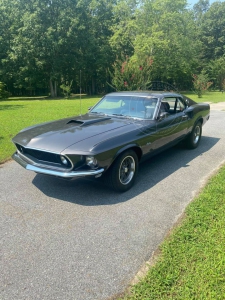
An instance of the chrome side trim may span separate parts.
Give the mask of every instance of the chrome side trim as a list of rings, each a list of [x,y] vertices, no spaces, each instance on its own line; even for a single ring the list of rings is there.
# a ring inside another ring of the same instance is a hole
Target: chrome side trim
[[[67,178],[69,179],[83,177],[92,176],[96,176],[98,177],[103,173],[104,169],[104,168],[99,169],[95,170],[80,171],[66,172],[57,171],[39,167],[34,165],[29,164],[28,162],[23,159],[15,152],[12,157],[13,159],[23,167],[28,170],[47,175],[50,175],[58,177]]]

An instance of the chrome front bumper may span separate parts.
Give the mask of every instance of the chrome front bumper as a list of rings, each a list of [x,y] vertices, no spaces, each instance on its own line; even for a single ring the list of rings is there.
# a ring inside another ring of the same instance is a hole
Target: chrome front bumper
[[[54,170],[49,169],[33,164],[30,163],[24,159],[16,152],[15,152],[12,157],[13,159],[23,167],[28,170],[43,174],[48,175],[59,177],[67,179],[73,179],[83,177],[87,177],[92,176],[96,177],[96,178],[101,176],[104,170],[104,168],[99,169],[95,170],[79,171],[73,171],[65,172]]]

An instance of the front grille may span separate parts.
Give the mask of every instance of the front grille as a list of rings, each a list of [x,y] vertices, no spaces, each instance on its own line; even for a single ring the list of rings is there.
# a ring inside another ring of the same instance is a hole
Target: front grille
[[[71,162],[67,159],[67,165],[63,164],[60,158],[60,155],[58,154],[48,152],[34,149],[26,148],[18,144],[16,144],[17,149],[25,156],[37,163],[43,164],[44,163],[48,163],[46,164],[50,165],[66,169],[71,169],[72,167],[72,166]]]
[[[38,150],[30,149],[26,149],[25,147],[23,154],[27,154],[37,159],[42,161],[46,161],[56,163],[60,163],[59,156],[59,155],[52,153],[50,153]]]

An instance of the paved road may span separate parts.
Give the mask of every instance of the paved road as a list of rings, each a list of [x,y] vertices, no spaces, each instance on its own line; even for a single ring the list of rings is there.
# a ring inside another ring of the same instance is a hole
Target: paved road
[[[95,182],[82,180],[71,182],[61,181],[57,179],[34,174],[26,171],[16,163],[10,162],[0,166],[0,207],[1,253],[0,300],[38,299],[95,300],[107,299],[112,296],[123,291],[143,264],[149,258],[208,176],[225,160],[225,111],[212,111],[210,121],[203,127],[203,136],[200,147],[195,150],[188,150],[181,148],[174,148],[152,159],[141,166],[137,183],[133,189],[124,194],[117,194]]]

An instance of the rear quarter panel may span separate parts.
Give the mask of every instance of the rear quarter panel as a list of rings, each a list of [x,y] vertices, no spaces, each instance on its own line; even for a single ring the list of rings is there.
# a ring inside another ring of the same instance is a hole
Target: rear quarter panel
[[[201,121],[203,126],[205,124],[208,119],[209,121],[210,113],[210,105],[206,103],[198,103],[200,104],[195,104],[189,107],[188,109],[190,112],[188,113],[190,118],[188,132],[192,132],[191,131],[196,123],[199,121]]]

